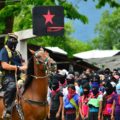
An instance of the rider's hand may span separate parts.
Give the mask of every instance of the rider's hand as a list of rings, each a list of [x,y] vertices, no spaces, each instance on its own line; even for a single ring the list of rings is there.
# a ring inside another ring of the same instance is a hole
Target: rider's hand
[[[19,69],[21,71],[25,71],[27,69],[26,66],[20,66]]]

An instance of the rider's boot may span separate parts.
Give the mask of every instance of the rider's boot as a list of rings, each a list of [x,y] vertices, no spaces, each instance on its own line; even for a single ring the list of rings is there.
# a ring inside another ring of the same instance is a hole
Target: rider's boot
[[[10,113],[6,110],[5,109],[2,116],[3,120],[11,120],[11,113]]]

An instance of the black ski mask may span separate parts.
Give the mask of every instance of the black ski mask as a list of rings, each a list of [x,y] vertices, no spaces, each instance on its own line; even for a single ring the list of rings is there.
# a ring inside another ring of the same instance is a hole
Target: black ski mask
[[[57,78],[60,83],[62,84],[66,83],[65,82],[66,75],[62,76],[64,75],[57,74]]]
[[[89,93],[89,90],[85,91],[83,89],[83,94],[86,95],[90,94]]]
[[[107,95],[108,95],[112,94],[113,90],[113,88],[112,84],[108,82],[106,85],[106,87],[105,87]]]
[[[99,93],[99,89],[97,87],[93,87],[95,88],[92,88],[92,91],[94,95],[97,95]]]
[[[56,82],[52,84],[52,89],[55,91],[59,88],[59,84],[60,83]]]
[[[9,34],[11,35],[8,35],[8,38],[7,43],[6,43],[10,50],[15,51],[17,44],[18,43],[17,36],[13,34]]]

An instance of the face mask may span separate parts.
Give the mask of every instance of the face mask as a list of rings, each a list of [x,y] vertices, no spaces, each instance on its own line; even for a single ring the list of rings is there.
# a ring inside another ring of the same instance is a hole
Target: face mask
[[[12,49],[12,51],[15,51],[17,44],[13,44]]]
[[[68,88],[68,93],[72,95],[75,93],[75,90],[74,90],[70,88]]]
[[[103,83],[102,85],[104,88],[106,84]]]
[[[15,51],[17,44],[17,42],[12,42],[12,40],[7,42],[7,46],[8,46],[10,50]]]
[[[69,79],[65,79],[67,80],[67,85],[72,84],[74,84],[74,80]]]
[[[95,87],[92,91],[95,96],[98,92],[98,89],[96,88]]]
[[[113,94],[112,93],[112,89],[106,89],[106,91],[107,95]]]
[[[57,85],[53,85],[52,88],[54,91],[58,89],[60,87]]]
[[[84,79],[81,81],[81,85],[83,85],[88,82],[86,79]]]
[[[58,80],[62,85],[65,81],[65,76],[61,75],[58,74],[57,77]]]
[[[88,95],[89,93],[89,91],[83,91],[84,96],[85,95]]]
[[[61,84],[64,84],[65,82],[65,78],[61,78],[60,81]]]

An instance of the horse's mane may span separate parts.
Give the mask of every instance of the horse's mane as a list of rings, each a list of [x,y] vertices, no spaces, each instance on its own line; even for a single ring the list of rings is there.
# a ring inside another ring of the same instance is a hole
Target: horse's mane
[[[24,86],[25,90],[27,89],[32,82],[33,78],[31,75],[34,75],[34,66],[33,55],[31,53],[30,56],[28,60],[28,68],[26,73],[27,75]]]

